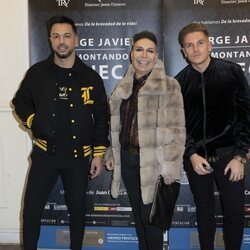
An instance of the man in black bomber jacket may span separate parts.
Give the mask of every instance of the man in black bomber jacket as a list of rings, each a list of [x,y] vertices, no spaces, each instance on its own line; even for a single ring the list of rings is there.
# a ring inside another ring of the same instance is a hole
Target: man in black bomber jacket
[[[34,138],[34,144],[31,156],[32,162],[25,193],[23,216],[23,238],[24,250],[32,250],[37,249],[37,242],[39,238],[41,215],[49,194],[60,175],[65,191],[65,200],[70,216],[70,226],[71,250],[81,250],[84,231],[85,219],[84,208],[88,177],[95,178],[100,174],[103,166],[102,157],[109,145],[108,136],[108,109],[107,98],[101,77],[92,69],[83,63],[76,55],[75,51],[78,41],[75,24],[71,19],[65,16],[55,16],[48,21],[47,26],[53,54],[46,60],[33,65],[27,72],[12,102],[19,117],[24,125],[31,130]],[[93,153],[93,159],[89,167],[89,157]]]
[[[250,95],[248,83],[240,66],[231,62],[219,59],[212,58],[209,53],[212,49],[207,29],[201,24],[193,23],[184,27],[179,34],[179,41],[183,53],[189,63],[176,77],[180,84],[183,95],[187,134],[186,147],[184,158],[184,168],[187,173],[191,190],[193,194],[196,206],[198,231],[199,235],[200,247],[203,250],[214,250],[214,238],[216,229],[215,216],[214,182],[215,180],[221,195],[223,219],[223,228],[225,247],[226,250],[240,250],[243,235],[244,219],[244,169],[246,161],[246,154],[250,146]]]

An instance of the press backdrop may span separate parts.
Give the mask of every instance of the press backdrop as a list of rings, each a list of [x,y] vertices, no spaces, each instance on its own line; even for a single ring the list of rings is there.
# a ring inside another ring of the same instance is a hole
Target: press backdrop
[[[250,0],[139,0],[38,0],[34,1],[29,0],[29,19],[30,65],[44,59],[50,54],[50,50],[45,25],[46,20],[56,14],[64,14],[73,18],[78,29],[79,43],[76,49],[79,57],[98,72],[104,80],[107,93],[109,96],[116,84],[123,76],[130,62],[129,57],[131,38],[134,34],[143,30],[148,30],[154,32],[158,38],[159,48],[159,57],[164,60],[167,74],[174,77],[186,64],[181,54],[177,38],[179,30],[190,22],[200,22],[206,24],[210,32],[210,38],[213,44],[212,56],[233,61],[241,65],[250,83],[250,13]],[[84,242],[84,249],[138,249],[137,239],[134,228],[134,221],[126,191],[123,185],[118,199],[114,200],[110,197],[109,192],[111,173],[103,170],[102,175],[89,183],[86,202],[87,206],[87,215],[86,230]],[[177,204],[172,226],[169,235],[165,234],[165,249],[169,243],[171,249],[195,249],[199,248],[196,227],[195,207],[186,176],[183,171],[181,191]],[[64,201],[64,192],[60,179],[49,197],[42,219],[42,229],[38,247],[61,249],[68,248],[69,238],[68,226],[69,218]],[[250,244],[250,174],[247,170],[246,180],[245,227],[243,249],[248,249]],[[222,216],[219,201],[219,192],[215,191],[217,201],[216,218],[218,228],[216,236],[216,249],[224,249],[221,232]]]

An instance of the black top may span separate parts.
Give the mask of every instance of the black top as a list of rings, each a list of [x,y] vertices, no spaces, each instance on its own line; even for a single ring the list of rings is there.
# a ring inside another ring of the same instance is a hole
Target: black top
[[[186,67],[175,77],[180,83],[183,96],[185,113],[187,137],[186,154],[189,158],[192,154],[200,152],[200,147],[198,142],[202,141],[207,151],[220,147],[234,146],[235,150],[234,154],[245,155],[250,147],[250,96],[249,87],[244,73],[239,65],[231,62],[215,58],[211,58],[211,62],[205,71],[201,73],[195,70],[191,64]],[[226,133],[222,132],[226,129]]]
[[[58,97],[57,108],[58,110],[56,120],[56,150],[56,156],[60,157],[61,158],[72,158],[70,134],[70,122],[69,113],[68,94],[69,82],[70,80],[69,75],[72,70],[72,69],[65,68],[59,67],[59,66],[55,64],[55,68],[58,82],[57,83]]]

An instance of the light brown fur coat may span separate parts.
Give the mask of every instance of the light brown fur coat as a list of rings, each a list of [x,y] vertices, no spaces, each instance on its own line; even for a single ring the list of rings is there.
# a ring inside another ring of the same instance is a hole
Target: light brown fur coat
[[[184,150],[185,138],[185,126],[183,104],[179,83],[173,78],[166,76],[163,62],[158,60],[147,80],[143,87],[139,90],[138,97],[138,123],[140,154],[140,174],[142,199],[145,204],[152,203],[156,180],[161,173],[164,176],[169,176],[175,179],[179,179],[182,167],[182,159]],[[112,178],[111,189],[111,194],[115,199],[119,195],[121,172],[121,163],[120,154],[121,146],[119,140],[119,135],[121,130],[120,113],[120,107],[122,100],[129,98],[132,92],[133,80],[135,71],[131,64],[123,79],[119,82],[111,95],[110,100],[111,124],[111,146],[115,165]]]

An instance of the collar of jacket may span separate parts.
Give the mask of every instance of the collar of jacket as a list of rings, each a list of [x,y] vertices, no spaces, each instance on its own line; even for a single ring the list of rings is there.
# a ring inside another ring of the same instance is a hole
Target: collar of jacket
[[[165,82],[166,76],[164,67],[164,63],[159,59],[158,59],[150,74],[145,83],[141,88],[139,92],[139,96],[146,95],[164,95],[166,87],[162,82]],[[134,78],[135,70],[132,64],[130,64],[126,73],[123,79],[117,84],[116,88],[112,94],[113,98],[118,99],[128,99],[132,93],[133,83]]]
[[[76,55],[74,64],[72,68],[72,70],[78,73],[81,73],[82,71],[82,66],[85,65],[77,55]],[[54,54],[52,54],[54,53],[50,54],[46,61],[47,61],[47,62],[50,67],[54,67],[55,63],[54,62]]]
[[[216,62],[217,59],[210,56],[211,59],[209,64],[203,73],[202,73],[198,71],[194,68],[193,67],[190,63],[191,69],[195,72],[196,72],[200,74],[205,74],[211,70],[214,66]]]

